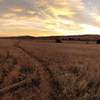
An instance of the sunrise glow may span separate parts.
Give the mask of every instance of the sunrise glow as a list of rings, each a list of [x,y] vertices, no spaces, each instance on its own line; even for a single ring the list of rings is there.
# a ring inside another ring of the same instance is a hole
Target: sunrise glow
[[[61,35],[72,35],[91,34],[100,34],[100,6],[99,8],[100,1],[98,0],[0,0],[0,36],[14,36],[23,35],[42,36]]]

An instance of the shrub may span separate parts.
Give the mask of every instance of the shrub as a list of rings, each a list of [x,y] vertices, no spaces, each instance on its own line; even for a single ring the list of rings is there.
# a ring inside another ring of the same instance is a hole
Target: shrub
[[[56,39],[56,43],[62,43],[61,39]]]
[[[98,40],[97,39],[96,44],[100,44],[100,40]]]

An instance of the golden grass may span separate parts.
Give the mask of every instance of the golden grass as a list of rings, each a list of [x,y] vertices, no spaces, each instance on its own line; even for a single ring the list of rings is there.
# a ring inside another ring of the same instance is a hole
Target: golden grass
[[[66,43],[56,44],[58,43],[45,42],[27,41],[23,40],[19,41],[15,40],[7,40],[8,44],[4,43],[2,39],[2,44],[0,44],[0,72],[1,70],[0,77],[0,81],[1,83],[0,88],[6,87],[10,85],[26,78],[26,77],[30,77],[32,76],[36,77],[37,80],[40,81],[40,85],[37,90],[34,91],[34,87],[30,87],[26,88],[27,87],[20,88],[11,92],[5,93],[2,97],[1,95],[2,100],[8,100],[6,97],[7,97],[11,98],[9,100],[23,100],[21,99],[17,99],[17,95],[20,98],[24,98],[24,100],[28,100],[33,100],[33,97],[36,100],[41,100],[40,98],[44,99],[45,100],[99,100],[100,98],[100,46],[95,44],[75,44],[71,43],[71,44]],[[15,93],[14,95],[14,99],[12,99],[12,94]],[[29,99],[27,99],[27,94],[29,97]],[[23,90],[26,89],[26,91]],[[47,93],[44,92],[46,91]]]

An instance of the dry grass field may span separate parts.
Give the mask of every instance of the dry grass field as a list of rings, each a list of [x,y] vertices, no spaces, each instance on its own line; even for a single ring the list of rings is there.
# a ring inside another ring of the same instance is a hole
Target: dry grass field
[[[30,40],[4,39],[0,39],[0,100],[100,100],[100,45],[94,44],[82,44],[68,43],[42,42],[38,42],[34,40]]]

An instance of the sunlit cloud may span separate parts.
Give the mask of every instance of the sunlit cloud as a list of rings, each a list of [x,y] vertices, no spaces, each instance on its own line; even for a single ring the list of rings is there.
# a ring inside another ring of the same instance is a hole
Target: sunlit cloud
[[[0,0],[0,25],[1,23],[0,30],[0,34],[5,36],[12,35],[31,35],[35,36],[62,35],[67,35],[86,34],[100,34],[100,10],[99,3],[100,5],[100,0],[91,0],[91,3],[90,0]]]
[[[9,12],[2,15],[2,17],[6,18],[10,18],[15,16],[16,14],[17,13],[13,13]]]
[[[10,9],[12,12],[19,13],[24,11],[24,9],[20,8],[12,8]]]
[[[86,24],[81,24],[81,27],[83,27],[83,31],[82,31],[85,35],[85,33],[92,34],[100,33],[100,28],[98,27]]]

